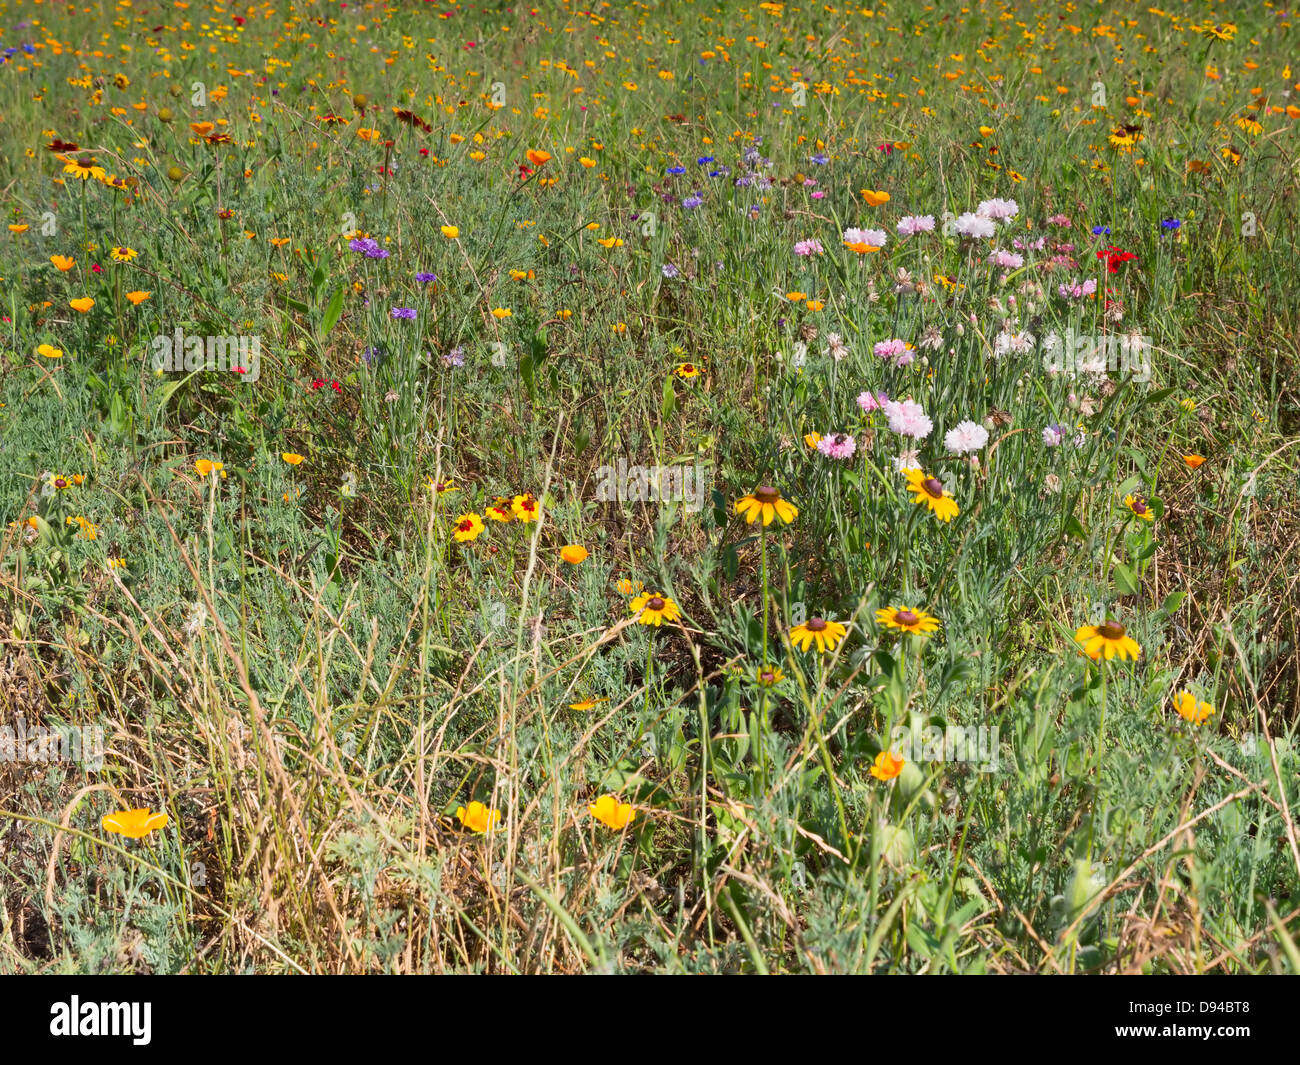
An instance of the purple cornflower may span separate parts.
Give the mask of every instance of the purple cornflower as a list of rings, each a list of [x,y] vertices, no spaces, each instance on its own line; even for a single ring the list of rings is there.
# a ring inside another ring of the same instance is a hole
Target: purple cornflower
[[[419,283],[431,283],[437,281],[437,277],[435,274],[426,272],[420,272],[415,275],[415,280]]]
[[[417,317],[417,310],[414,308],[393,307],[391,311],[391,315],[394,319],[413,320]]]

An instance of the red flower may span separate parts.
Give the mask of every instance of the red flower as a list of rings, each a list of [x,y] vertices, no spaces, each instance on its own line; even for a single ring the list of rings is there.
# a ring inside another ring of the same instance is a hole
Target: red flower
[[[1119,265],[1125,262],[1139,258],[1135,253],[1128,252],[1116,246],[1110,246],[1100,250],[1096,254],[1097,259],[1106,259],[1108,272],[1113,273],[1118,272]]]

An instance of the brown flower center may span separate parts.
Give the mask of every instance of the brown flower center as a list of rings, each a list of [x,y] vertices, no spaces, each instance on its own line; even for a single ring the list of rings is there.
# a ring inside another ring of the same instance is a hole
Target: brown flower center
[[[910,610],[900,610],[895,613],[894,619],[897,624],[910,626],[917,624],[920,620],[917,614]]]
[[[1122,624],[1112,621],[1108,621],[1097,628],[1097,634],[1108,640],[1119,640],[1125,636],[1126,630]]]
[[[775,504],[780,498],[780,493],[775,487],[769,486],[760,486],[754,491],[754,496],[761,504]]]
[[[773,670],[769,669],[760,670],[760,680],[767,685],[775,682],[775,674]]]
[[[1147,510],[1147,505],[1142,499],[1138,498],[1133,500],[1132,508],[1133,512],[1138,515],[1146,514]]]
[[[655,596],[648,600],[646,605],[648,609],[657,612],[664,610],[666,603],[665,599],[659,596]]]
[[[927,479],[922,482],[922,487],[928,495],[935,499],[941,499],[944,494],[944,485],[937,479],[932,477]]]
[[[824,631],[827,627],[827,622],[823,619],[819,617],[814,617],[807,622],[805,627],[810,631],[817,632]]]

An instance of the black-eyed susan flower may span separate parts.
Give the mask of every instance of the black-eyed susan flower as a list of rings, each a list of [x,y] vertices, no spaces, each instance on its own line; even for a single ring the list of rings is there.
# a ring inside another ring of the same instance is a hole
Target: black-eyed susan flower
[[[948,522],[959,513],[958,505],[952,496],[938,479],[928,475],[922,469],[909,469],[905,471],[908,482],[908,490],[914,494],[916,503],[928,507],[941,521]]]
[[[106,175],[106,171],[96,163],[93,156],[82,155],[75,157],[60,157],[65,163],[63,172],[84,181],[91,178],[101,179]]]
[[[878,624],[919,635],[928,635],[938,630],[941,624],[939,619],[918,608],[891,606],[877,611],[875,616]]]
[[[138,252],[134,249],[124,246],[114,246],[110,251],[110,256],[114,262],[123,263],[129,262],[137,258]]]
[[[166,826],[169,819],[167,814],[162,812],[154,813],[145,808],[119,811],[104,816],[101,821],[101,826],[105,831],[115,833],[128,838],[138,839]]]
[[[758,683],[766,687],[772,687],[779,683],[785,678],[782,669],[778,667],[769,665],[759,667],[756,671],[755,678]]]
[[[456,817],[465,828],[476,833],[483,833],[488,832],[499,824],[502,816],[500,811],[477,801],[472,801],[468,808],[461,806],[457,807]]]
[[[818,617],[814,617],[791,629],[789,633],[792,644],[805,652],[815,642],[819,653],[835,649],[846,634],[847,630],[843,624]]]
[[[1147,502],[1141,495],[1125,495],[1123,502],[1125,506],[1138,518],[1149,523],[1154,522],[1154,516]]]
[[[454,538],[459,542],[472,542],[482,533],[485,527],[480,515],[476,513],[460,514],[456,520],[454,531]]]
[[[692,379],[701,375],[703,371],[699,365],[689,362],[684,362],[675,367],[674,374],[680,378],[685,379]]]
[[[887,781],[897,778],[901,774],[906,762],[901,756],[888,751],[881,751],[876,757],[870,770],[871,775],[878,780]]]
[[[1199,726],[1205,723],[1212,714],[1216,713],[1214,708],[1210,703],[1199,701],[1189,690],[1184,690],[1175,696],[1173,701],[1174,707],[1179,716],[1194,726]]]
[[[1107,661],[1117,656],[1123,661],[1131,657],[1135,660],[1141,655],[1141,647],[1127,634],[1124,625],[1109,619],[1104,624],[1096,626],[1082,626],[1076,632],[1075,639],[1091,659],[1098,660],[1104,656]]]
[[[621,803],[617,797],[611,794],[606,794],[597,799],[595,803],[588,805],[588,810],[591,816],[613,830],[620,830],[633,821],[636,816],[632,806],[627,803]]]
[[[760,518],[764,526],[770,525],[774,517],[779,517],[783,523],[790,524],[798,515],[798,509],[782,498],[778,489],[771,486],[761,486],[735,503],[735,510],[745,518],[748,524],[752,524]]]
[[[659,627],[665,620],[669,622],[677,621],[681,616],[679,607],[670,597],[657,593],[642,593],[634,598],[629,605],[630,610],[634,615],[640,610],[639,624]]]

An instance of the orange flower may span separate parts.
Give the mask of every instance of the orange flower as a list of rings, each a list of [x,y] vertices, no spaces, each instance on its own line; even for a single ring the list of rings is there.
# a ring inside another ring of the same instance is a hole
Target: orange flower
[[[1194,454],[1182,456],[1184,462],[1190,469],[1197,469],[1206,461],[1205,457]]]
[[[880,206],[888,202],[891,197],[887,192],[874,190],[862,189],[861,194],[868,205],[873,206]]]
[[[525,154],[527,159],[533,166],[542,166],[552,158],[551,154],[545,150],[535,149],[528,149]]]
[[[73,309],[81,313],[87,313],[94,307],[95,303],[94,299],[89,297],[82,297],[73,299],[69,301],[69,306]]]
[[[300,464],[304,461],[304,456],[299,454],[286,452],[280,454],[283,461],[292,466],[296,466]]]
[[[151,291],[138,290],[128,292],[124,295],[132,305],[138,305],[148,299],[151,295]]]
[[[50,261],[60,272],[65,272],[71,269],[75,264],[75,260],[70,257],[59,255],[50,256]]]
[[[106,831],[136,839],[142,838],[151,832],[166,826],[169,819],[165,812],[152,813],[146,808],[115,812],[102,818],[101,827]]]
[[[588,810],[591,815],[611,829],[620,830],[633,821],[636,816],[632,806],[627,803],[620,803],[617,797],[611,794],[606,794],[597,799],[596,803],[588,805]]]
[[[587,558],[589,553],[587,549],[581,545],[572,544],[566,546],[561,549],[560,554],[561,558],[566,562],[572,565],[577,565],[583,562]]]
[[[881,751],[876,757],[870,771],[871,775],[877,779],[884,781],[891,780],[899,776],[904,768],[905,762],[903,758],[888,751]]]

